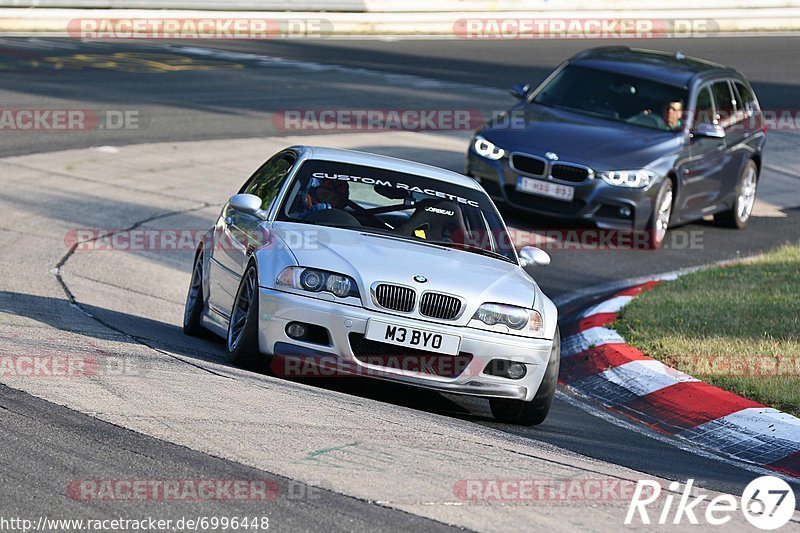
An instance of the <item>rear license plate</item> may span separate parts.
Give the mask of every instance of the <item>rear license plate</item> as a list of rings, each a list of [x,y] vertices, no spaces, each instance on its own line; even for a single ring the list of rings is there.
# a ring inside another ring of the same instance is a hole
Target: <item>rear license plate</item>
[[[454,355],[459,353],[460,343],[460,336],[432,332],[420,329],[396,325],[374,320],[369,320],[365,334],[365,338],[376,341],[394,344],[438,353]]]
[[[564,201],[572,201],[575,191],[574,187],[559,184],[546,181],[519,176],[517,180],[516,189],[521,192],[548,197]]]

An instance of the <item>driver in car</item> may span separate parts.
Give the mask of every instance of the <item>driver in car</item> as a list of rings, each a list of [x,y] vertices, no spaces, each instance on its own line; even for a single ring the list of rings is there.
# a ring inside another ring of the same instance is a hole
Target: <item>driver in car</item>
[[[305,198],[305,207],[309,210],[302,216],[307,216],[314,212],[329,209],[342,209],[346,206],[349,199],[349,185],[347,181],[328,179],[311,178]]]
[[[665,107],[663,113],[663,119],[669,129],[674,130],[680,129],[682,124],[683,106],[683,101],[671,101]]]
[[[674,131],[680,129],[682,125],[683,106],[683,102],[679,100],[671,101],[663,106],[661,118],[653,114],[651,109],[647,109],[638,115],[636,116],[648,116],[652,117],[652,120],[656,120],[661,129],[668,129]]]

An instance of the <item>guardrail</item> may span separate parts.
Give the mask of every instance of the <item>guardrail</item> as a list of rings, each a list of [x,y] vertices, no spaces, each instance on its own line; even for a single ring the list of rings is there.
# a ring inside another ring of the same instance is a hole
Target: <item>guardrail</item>
[[[800,7],[800,0],[673,0],[667,3],[662,0],[601,0],[589,2],[582,0],[440,0],[433,2],[429,0],[297,0],[289,1],[267,0],[0,0],[0,7],[73,8],[158,9],[224,10],[263,11],[308,11],[393,13],[406,12],[536,12],[635,11],[668,10],[672,11],[689,10],[746,9]]]
[[[167,4],[160,0],[35,0],[38,5],[54,6],[47,8],[2,7],[8,4],[22,5],[32,0],[0,0],[0,35],[26,36],[31,34],[96,39],[131,38],[320,38],[360,36],[432,37],[460,39],[571,39],[668,38],[704,37],[723,35],[791,33],[800,31],[800,0],[765,0],[745,2],[760,7],[734,8],[738,0],[696,0],[704,5],[719,4],[725,7],[688,9],[675,8],[686,1],[681,0],[660,9],[646,9],[654,0],[638,0],[636,9],[620,10],[630,0],[620,0],[614,10],[600,10],[595,6],[610,3],[604,0],[591,6],[592,10],[568,10],[569,6],[590,7],[576,0],[553,2],[542,11],[438,11],[450,5],[451,1],[435,4],[437,11],[374,11],[379,5],[386,9],[399,4],[391,0],[301,0],[292,4],[294,11],[263,11],[267,6],[278,2],[259,2],[259,11],[233,10],[233,6],[248,5],[254,3],[241,0],[226,2],[224,11],[210,8],[224,4],[216,0],[192,0],[192,9],[175,9],[183,4],[183,0],[170,0],[170,9],[125,9],[55,8],[54,4]],[[312,6],[364,6],[360,10],[300,11]],[[538,2],[503,2],[499,0],[495,7],[504,7],[508,4],[543,5]],[[469,2],[465,0],[464,6],[482,6],[482,1]],[[412,8],[420,0],[410,0],[404,7]]]

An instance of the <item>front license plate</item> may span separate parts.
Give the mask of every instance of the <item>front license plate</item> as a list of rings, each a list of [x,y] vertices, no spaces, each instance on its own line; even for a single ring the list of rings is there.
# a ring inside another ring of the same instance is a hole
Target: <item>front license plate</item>
[[[553,198],[565,201],[572,201],[575,191],[574,187],[559,184],[546,181],[519,176],[517,180],[516,190],[523,192]]]
[[[388,343],[445,354],[459,354],[460,336],[432,332],[415,328],[400,326],[374,320],[369,320],[364,338],[376,341]]]

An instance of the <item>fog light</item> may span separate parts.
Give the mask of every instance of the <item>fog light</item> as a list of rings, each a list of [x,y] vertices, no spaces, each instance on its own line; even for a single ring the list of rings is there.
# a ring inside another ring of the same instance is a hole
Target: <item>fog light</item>
[[[301,339],[305,337],[307,332],[306,326],[300,323],[296,322],[290,322],[286,327],[286,332],[288,336],[292,338],[297,340]]]
[[[621,217],[627,218],[631,216],[631,210],[628,206],[624,206],[619,208],[619,213]]]
[[[526,368],[524,364],[518,363],[511,363],[506,371],[506,376],[511,379],[519,379],[525,376],[526,372]]]

